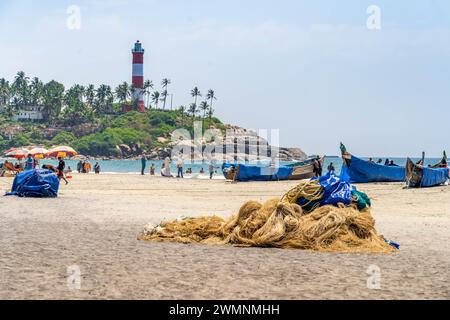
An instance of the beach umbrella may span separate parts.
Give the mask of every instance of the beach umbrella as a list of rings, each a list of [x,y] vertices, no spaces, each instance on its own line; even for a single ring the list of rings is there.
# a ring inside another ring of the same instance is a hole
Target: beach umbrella
[[[9,150],[5,155],[6,157],[19,159],[23,159],[27,157],[29,152],[27,149],[21,148],[16,148],[12,150]]]
[[[47,149],[40,147],[35,147],[29,151],[29,153],[33,158],[38,159],[43,159],[45,156],[49,151]]]
[[[77,155],[78,153],[72,148],[68,146],[59,146],[49,150],[46,154],[47,157],[53,158],[57,158],[61,157],[62,158],[69,157],[73,157]]]
[[[5,155],[9,153],[18,149],[19,148],[13,147],[15,148],[11,148],[5,151],[4,153]]]

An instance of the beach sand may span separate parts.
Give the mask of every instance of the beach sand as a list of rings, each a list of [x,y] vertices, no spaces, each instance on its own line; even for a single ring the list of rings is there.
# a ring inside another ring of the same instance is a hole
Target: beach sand
[[[358,186],[373,199],[373,212],[379,233],[401,244],[401,251],[392,255],[326,254],[295,250],[289,250],[153,243],[136,241],[137,235],[147,223],[158,223],[163,219],[171,220],[181,216],[220,215],[226,217],[236,212],[246,200],[264,201],[281,195],[293,186],[296,182],[250,183],[232,184],[224,181],[184,180],[143,177],[136,175],[76,175],[68,186],[61,186],[60,195],[58,199],[21,199],[13,197],[0,197],[0,299],[417,299],[450,299],[450,186],[418,190],[403,190],[401,184],[370,184]],[[67,284],[71,278],[67,268],[77,266],[81,272],[81,285],[79,290]],[[380,270],[380,290],[368,289],[368,270]],[[0,182],[0,192],[7,191],[13,180],[2,178]]]

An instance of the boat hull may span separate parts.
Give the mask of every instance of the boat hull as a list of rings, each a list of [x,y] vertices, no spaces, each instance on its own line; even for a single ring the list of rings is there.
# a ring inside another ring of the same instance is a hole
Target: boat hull
[[[243,182],[258,181],[272,181],[295,180],[300,180],[309,179],[315,176],[314,170],[314,166],[311,162],[305,165],[272,167],[266,167],[252,166],[241,164],[236,166],[233,172],[224,169],[224,176],[228,180]],[[324,159],[321,158],[320,161],[323,168]],[[233,165],[226,164],[225,169],[229,168]]]
[[[345,170],[349,176],[351,183],[359,183],[382,182],[404,182],[406,179],[406,172],[405,167],[388,166],[382,165],[367,161],[363,160],[352,155],[346,154],[348,155],[343,155],[343,170]]]
[[[449,168],[428,168],[415,164],[412,160],[408,158],[406,168],[406,174],[407,186],[411,188],[418,188],[438,186],[444,184],[449,178]]]

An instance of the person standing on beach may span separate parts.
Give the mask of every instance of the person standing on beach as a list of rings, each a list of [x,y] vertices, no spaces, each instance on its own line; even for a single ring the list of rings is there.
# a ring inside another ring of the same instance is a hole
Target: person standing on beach
[[[147,162],[147,160],[145,156],[146,155],[142,155],[141,162],[141,175],[145,176],[143,175],[145,175],[145,171]]]
[[[98,162],[96,162],[96,164],[94,166],[94,170],[95,174],[100,174],[100,166]]]
[[[150,174],[151,176],[155,176],[155,166],[153,162],[150,167]]]
[[[329,173],[333,173],[335,172],[335,168],[333,163],[331,162],[329,166],[328,167],[328,171]]]
[[[91,165],[89,161],[86,161],[85,165],[85,169],[86,173],[90,173],[91,169]]]
[[[80,173],[82,172],[83,166],[83,162],[80,160],[77,165],[77,172]]]
[[[31,155],[28,155],[28,157],[26,161],[25,171],[26,169],[26,171],[33,170],[33,163],[34,163],[33,159]]]
[[[180,157],[177,164],[178,171],[177,178],[184,178],[184,169],[183,171],[184,164],[183,159]]]
[[[65,177],[64,174],[64,170],[66,165],[64,160],[60,157],[58,159],[59,161],[57,169],[57,175],[59,180],[63,179],[65,181],[66,185],[69,183]]]
[[[212,180],[214,175],[215,168],[213,164],[211,163],[210,162],[209,168],[210,180]]]

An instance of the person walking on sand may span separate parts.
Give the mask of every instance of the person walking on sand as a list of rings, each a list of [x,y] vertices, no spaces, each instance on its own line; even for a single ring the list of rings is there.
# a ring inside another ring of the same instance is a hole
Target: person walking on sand
[[[184,170],[183,171],[184,164],[183,159],[180,157],[177,164],[178,171],[177,178],[184,178],[184,172],[183,174]]]
[[[65,181],[66,185],[69,183],[65,177],[64,174],[65,167],[66,165],[64,160],[60,157],[58,158],[59,162],[57,168],[57,175],[59,180],[63,179]]]
[[[147,160],[145,156],[146,155],[142,155],[141,160],[141,175],[145,176],[143,175],[145,175],[145,171],[147,162]]]

